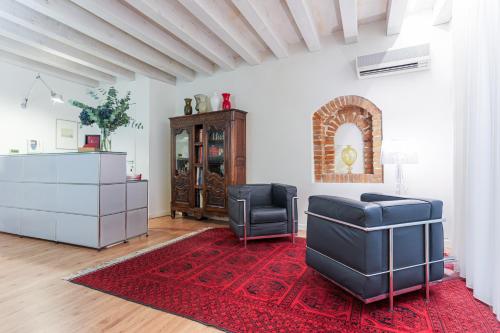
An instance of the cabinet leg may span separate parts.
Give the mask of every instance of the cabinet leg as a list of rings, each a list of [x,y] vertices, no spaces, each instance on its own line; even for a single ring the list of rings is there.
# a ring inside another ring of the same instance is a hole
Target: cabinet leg
[[[171,212],[171,218],[174,219],[175,219],[176,213],[175,209],[174,211],[173,209]]]
[[[184,212],[182,213],[182,217],[187,217],[188,215],[188,213]]]

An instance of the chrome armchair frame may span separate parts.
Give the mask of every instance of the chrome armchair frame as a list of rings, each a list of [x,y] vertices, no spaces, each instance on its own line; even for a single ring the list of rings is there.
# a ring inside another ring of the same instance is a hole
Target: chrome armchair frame
[[[389,268],[388,270],[375,273],[367,274],[361,272],[330,257],[307,246],[308,249],[317,253],[342,266],[347,268],[356,273],[368,277],[385,274],[389,274],[389,292],[367,299],[365,299],[348,289],[327,277],[326,278],[355,297],[367,304],[384,299],[389,298],[390,310],[393,311],[394,303],[394,296],[425,288],[426,301],[429,300],[429,286],[440,281],[430,282],[430,265],[434,263],[455,261],[455,258],[446,258],[430,261],[429,254],[430,249],[429,232],[429,225],[436,223],[445,222],[444,218],[404,223],[391,225],[371,227],[364,227],[318,214],[306,211],[305,214],[319,218],[334,223],[366,232],[381,231],[387,230],[389,238]],[[404,267],[394,268],[394,260],[393,243],[394,229],[414,226],[425,225],[424,247],[425,249],[425,262]],[[421,266],[425,266],[425,283],[396,291],[394,291],[394,272],[412,268]]]
[[[244,216],[243,219],[244,225],[236,225],[239,227],[243,227],[244,231],[244,237],[238,239],[244,241],[244,247],[247,248],[247,240],[264,239],[268,238],[289,237],[291,236],[292,240],[292,243],[295,243],[295,232],[296,234],[295,225],[296,220],[295,211],[298,198],[299,197],[295,196],[291,198],[292,216],[292,233],[266,235],[260,236],[247,236],[247,199],[237,199],[237,202],[243,203]]]

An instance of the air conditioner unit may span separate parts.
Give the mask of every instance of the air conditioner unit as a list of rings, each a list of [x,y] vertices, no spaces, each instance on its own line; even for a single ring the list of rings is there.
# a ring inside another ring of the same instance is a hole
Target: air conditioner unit
[[[415,46],[397,49],[393,49],[382,52],[369,55],[359,56],[356,59],[356,66],[357,74],[359,79],[384,76],[388,75],[418,71],[430,68],[430,60],[429,43]]]

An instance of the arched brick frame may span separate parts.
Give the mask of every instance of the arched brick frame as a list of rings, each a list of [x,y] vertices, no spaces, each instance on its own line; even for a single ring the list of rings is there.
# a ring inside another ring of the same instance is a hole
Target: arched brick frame
[[[383,168],[381,164],[382,125],[381,112],[373,103],[363,97],[350,95],[338,97],[319,108],[313,115],[314,172],[314,178],[316,182],[335,183],[383,183]],[[364,148],[363,155],[365,174],[339,174],[335,173],[335,144],[334,140],[337,129],[342,125],[347,123],[353,123],[359,128],[363,136]]]

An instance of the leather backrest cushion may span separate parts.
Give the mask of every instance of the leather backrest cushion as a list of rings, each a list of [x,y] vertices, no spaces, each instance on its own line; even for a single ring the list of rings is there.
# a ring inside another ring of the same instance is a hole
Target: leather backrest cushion
[[[250,186],[251,190],[251,207],[268,206],[272,205],[272,186],[269,184],[253,184]]]
[[[278,184],[272,184],[272,197],[273,205],[282,207],[287,208],[289,201],[287,197],[288,194],[295,196],[297,195],[297,190],[294,186],[290,186]]]
[[[382,211],[379,205],[371,203],[367,203],[345,198],[325,195],[317,195],[309,197],[309,205],[308,209],[310,212],[339,220],[351,223],[364,227],[380,226],[382,222]]]
[[[419,200],[406,199],[402,200],[384,201],[374,202],[374,204],[379,204],[382,210],[383,225],[398,224],[408,222],[421,221],[430,219],[431,215],[431,204],[427,202]]]

